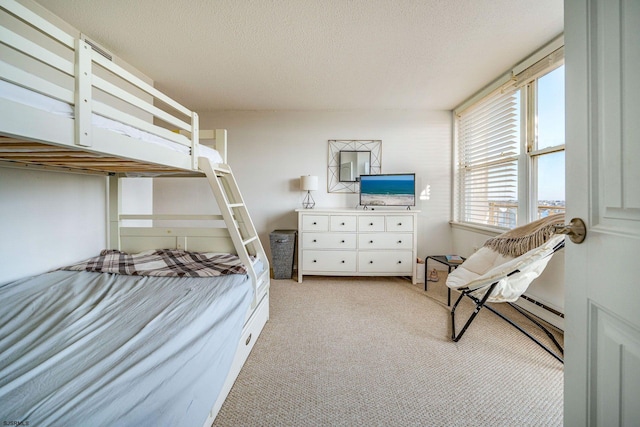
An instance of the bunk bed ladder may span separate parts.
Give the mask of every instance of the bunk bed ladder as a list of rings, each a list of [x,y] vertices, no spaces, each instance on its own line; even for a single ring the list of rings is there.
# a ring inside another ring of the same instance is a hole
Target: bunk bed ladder
[[[219,206],[223,218],[226,224],[239,257],[247,269],[255,285],[255,290],[253,306],[257,305],[259,288],[262,283],[268,283],[269,269],[269,263],[265,252],[247,209],[234,176],[229,166],[225,164],[216,164],[215,169],[207,158],[199,157],[199,168],[205,173]],[[253,267],[250,256],[254,256],[262,261],[265,267],[264,271],[258,277]]]

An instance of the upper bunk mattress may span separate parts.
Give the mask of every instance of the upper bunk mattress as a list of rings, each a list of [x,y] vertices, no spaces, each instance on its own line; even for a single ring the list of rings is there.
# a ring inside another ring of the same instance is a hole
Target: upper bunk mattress
[[[73,107],[69,104],[28,89],[0,79],[0,97],[60,116],[73,119],[74,115]],[[153,134],[105,117],[96,114],[92,114],[92,125],[98,127],[115,132],[140,140],[165,147],[183,154],[190,154],[190,147],[182,145]],[[199,144],[199,155],[207,158],[213,163],[225,163],[218,151],[211,147]]]
[[[89,425],[93,426],[148,425],[153,426],[202,425],[222,387],[233,360],[253,294],[252,285],[246,275],[235,274],[212,278],[131,276],[81,271],[55,271],[0,286],[0,419],[26,421],[33,425]]]

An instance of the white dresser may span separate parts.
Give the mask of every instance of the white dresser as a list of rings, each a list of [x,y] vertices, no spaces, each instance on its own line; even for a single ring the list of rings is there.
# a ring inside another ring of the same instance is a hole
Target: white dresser
[[[303,275],[374,276],[410,276],[414,285],[416,282],[417,234],[417,215],[420,211],[410,210],[367,210],[345,209],[297,209],[298,215],[298,282],[302,282]]]

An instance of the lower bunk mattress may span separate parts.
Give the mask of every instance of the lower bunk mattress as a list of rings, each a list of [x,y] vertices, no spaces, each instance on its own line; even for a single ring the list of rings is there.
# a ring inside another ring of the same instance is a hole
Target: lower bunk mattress
[[[212,278],[131,276],[83,271],[55,271],[0,286],[0,419],[9,422],[27,422],[31,425],[118,426],[123,425],[176,426],[202,426],[223,385],[233,359],[253,296],[253,287],[247,274],[234,274]]]

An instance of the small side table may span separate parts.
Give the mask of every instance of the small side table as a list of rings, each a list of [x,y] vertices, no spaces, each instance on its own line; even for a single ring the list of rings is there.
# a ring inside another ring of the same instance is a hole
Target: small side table
[[[445,255],[436,255],[432,256],[427,256],[425,260],[425,266],[424,290],[427,291],[427,284],[428,270],[426,267],[426,265],[429,259],[433,259],[433,260],[445,265],[448,267],[448,273],[450,273],[458,267],[461,263],[452,263],[448,261]],[[447,287],[447,306],[451,306],[451,289]],[[463,261],[467,258],[461,257]]]

